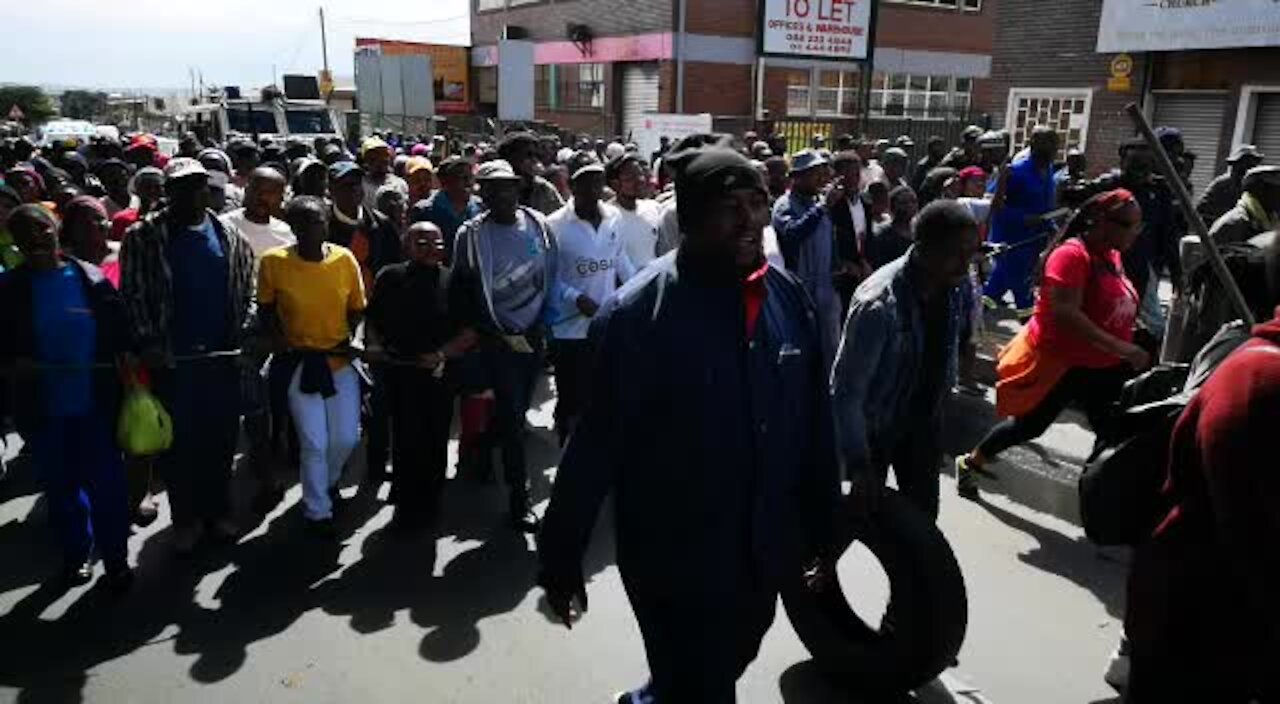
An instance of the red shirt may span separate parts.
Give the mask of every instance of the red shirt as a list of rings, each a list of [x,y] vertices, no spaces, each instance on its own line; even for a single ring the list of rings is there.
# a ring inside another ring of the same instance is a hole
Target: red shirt
[[[140,219],[138,210],[133,208],[128,208],[118,212],[115,216],[111,218],[111,225],[109,238],[114,241],[121,241],[127,229]]]
[[[763,306],[767,293],[765,282],[765,277],[768,271],[769,265],[766,260],[761,267],[747,276],[743,283],[743,294],[746,330],[746,336],[749,340],[753,335],[756,323]]]
[[[1112,250],[1105,253],[1091,252],[1081,239],[1073,238],[1062,244],[1051,254],[1046,264],[1042,286],[1028,332],[1029,342],[1042,349],[1048,349],[1074,367],[1105,368],[1120,364],[1121,359],[1098,348],[1061,328],[1049,309],[1048,294],[1053,287],[1065,287],[1084,291],[1082,310],[1089,319],[1109,334],[1127,342],[1132,340],[1140,300],[1133,285],[1124,274],[1120,252]]]

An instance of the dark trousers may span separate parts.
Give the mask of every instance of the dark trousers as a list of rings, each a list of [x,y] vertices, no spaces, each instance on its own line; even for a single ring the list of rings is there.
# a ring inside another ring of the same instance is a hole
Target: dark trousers
[[[649,689],[658,704],[733,704],[736,700],[736,682],[758,655],[759,647],[775,616],[777,594],[745,588],[741,594],[708,607],[707,603],[676,598],[654,600],[627,589],[641,630],[651,677]]]
[[[939,446],[940,421],[936,420],[916,431],[910,432],[891,449],[872,451],[872,462],[882,483],[887,479],[890,467],[892,467],[899,493],[910,500],[931,519],[936,520],[939,512],[939,471],[943,455]]]
[[[33,459],[45,486],[51,520],[61,541],[65,560],[70,567],[88,561],[95,547],[109,572],[127,568],[128,509],[126,484],[121,453],[114,440],[110,412],[98,412],[86,416],[46,419],[29,437]]]
[[[442,380],[434,378],[430,370],[406,368],[389,369],[384,377],[389,383],[387,396],[391,413],[393,474],[389,500],[397,506],[397,514],[404,512],[416,518],[429,519],[438,510],[440,497],[446,481],[448,443],[452,419],[453,401],[451,391]]]
[[[1071,368],[1037,407],[1023,416],[1004,420],[993,428],[979,445],[979,450],[985,458],[992,459],[1008,448],[1030,441],[1041,436],[1069,405],[1075,403],[1081,405],[1094,432],[1105,425],[1126,381],[1133,375],[1127,365],[1103,369]]]
[[[156,392],[172,419],[174,435],[171,449],[159,458],[158,465],[165,483],[174,524],[179,526],[227,518],[230,513],[230,479],[238,438],[240,414],[240,374],[233,360],[217,359],[183,365],[157,374]]]
[[[552,353],[555,366],[556,394],[555,419],[557,428],[565,435],[572,430],[581,414],[589,396],[588,386],[590,375],[590,345],[587,339],[558,340],[552,342]]]
[[[370,366],[373,383],[369,399],[369,413],[364,425],[366,440],[366,471],[367,479],[379,480],[385,477],[387,464],[391,447],[391,408],[388,389],[388,380],[389,376],[387,367],[379,364]]]
[[[531,403],[537,376],[542,366],[541,343],[531,338],[529,343],[537,345],[534,353],[517,353],[505,347],[497,347],[487,351],[487,374],[495,395],[495,415],[492,429],[494,441],[501,449],[505,481],[513,493],[513,498],[527,498],[527,474],[525,444],[526,434],[526,414]]]

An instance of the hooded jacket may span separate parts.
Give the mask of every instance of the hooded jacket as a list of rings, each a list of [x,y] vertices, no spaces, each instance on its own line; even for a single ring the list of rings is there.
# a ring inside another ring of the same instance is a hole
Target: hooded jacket
[[[1250,690],[1248,694],[1262,701],[1274,701],[1280,692],[1271,671],[1280,649],[1280,529],[1280,479],[1274,452],[1276,422],[1280,417],[1280,317],[1254,327],[1253,336],[1219,366],[1179,418],[1172,435],[1169,472],[1164,492],[1173,507],[1148,544],[1139,547],[1131,574],[1126,625],[1137,655],[1157,654],[1163,663],[1195,663],[1192,673],[1169,667],[1164,677],[1206,684],[1229,682]]]

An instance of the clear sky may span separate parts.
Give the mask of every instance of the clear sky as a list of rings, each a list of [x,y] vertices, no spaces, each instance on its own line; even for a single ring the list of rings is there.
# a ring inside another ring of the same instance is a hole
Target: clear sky
[[[0,44],[0,81],[49,85],[124,88],[182,88],[190,85],[189,68],[201,69],[206,84],[257,87],[270,81],[273,63],[277,73],[315,73],[321,66],[318,8],[323,4],[327,17],[330,66],[336,75],[351,75],[355,36],[465,45],[469,42],[468,0],[95,0],[2,0],[4,37]]]

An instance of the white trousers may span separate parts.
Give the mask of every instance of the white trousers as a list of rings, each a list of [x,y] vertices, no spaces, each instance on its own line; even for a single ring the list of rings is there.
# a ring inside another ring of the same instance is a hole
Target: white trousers
[[[308,520],[322,520],[332,518],[332,505],[329,492],[339,481],[343,467],[359,441],[360,399],[359,377],[350,364],[332,373],[336,394],[328,398],[318,394],[305,394],[300,391],[301,364],[293,372],[288,389],[289,406],[300,444],[300,481],[303,491],[304,515]]]

